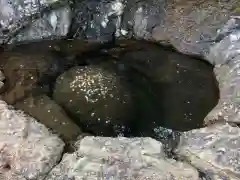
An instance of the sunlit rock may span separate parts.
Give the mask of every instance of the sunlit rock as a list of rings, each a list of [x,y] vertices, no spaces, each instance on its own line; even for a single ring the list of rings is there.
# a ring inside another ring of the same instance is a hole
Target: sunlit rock
[[[164,154],[162,144],[154,139],[148,138],[126,138],[122,137],[118,138],[100,137],[96,137],[88,136],[77,143],[78,150],[72,154],[65,154],[60,164],[55,167],[46,178],[46,180],[65,179],[84,179],[88,180],[93,179],[110,179],[121,180],[119,179],[132,180],[142,179],[167,180],[175,179],[182,180],[188,179],[193,180],[199,180],[198,171],[186,163],[176,161],[172,159],[167,159]]]
[[[240,151],[239,153],[240,143],[239,138],[240,132],[240,128],[232,126],[228,124],[218,124],[207,127],[190,131],[185,133],[181,138],[181,142],[176,153],[186,160],[191,164],[209,177],[215,180],[217,176],[223,179],[239,179],[240,173]]]
[[[206,58],[215,65],[215,73],[219,83],[220,93],[220,98],[218,103],[216,107],[209,113],[205,119],[205,123],[208,124],[217,121],[225,121],[229,122],[240,123],[240,105],[239,101],[240,91],[240,81],[239,77],[240,65],[239,61],[240,59],[240,33],[239,26],[240,28],[240,23],[238,18],[234,18],[228,21],[235,22],[232,24],[229,22],[218,33],[221,38],[219,42],[215,44],[210,48],[210,52]]]
[[[0,158],[0,174],[1,179],[21,179],[19,180],[28,179],[43,179],[45,176],[60,159],[63,151],[64,144],[62,140],[48,131],[46,127],[39,123],[33,118],[25,114],[21,111],[17,111],[12,108],[2,101],[0,101],[0,147],[1,151]]]
[[[146,130],[151,126],[152,129],[157,128],[160,126],[174,130],[181,131],[185,131],[202,127],[204,123],[203,120],[208,113],[212,110],[217,103],[219,98],[217,82],[214,76],[213,70],[213,66],[202,60],[184,55],[162,47],[155,44],[144,41],[123,41],[126,42],[124,49],[120,56],[120,60],[129,65],[145,76],[152,87],[152,97],[156,103],[154,107],[157,111],[157,116],[152,116],[148,114],[149,118],[146,117],[137,123],[139,127],[143,127],[140,135],[145,134]],[[140,111],[139,119],[143,116]],[[146,135],[151,136],[152,132]]]
[[[122,0],[99,1],[93,0],[85,0],[81,1],[75,1],[72,3],[73,15],[73,21],[72,26],[70,31],[70,35],[75,38],[81,38],[86,39],[92,41],[112,41],[114,37],[120,36],[121,32],[120,28],[122,20],[122,16],[125,6],[125,2]]]

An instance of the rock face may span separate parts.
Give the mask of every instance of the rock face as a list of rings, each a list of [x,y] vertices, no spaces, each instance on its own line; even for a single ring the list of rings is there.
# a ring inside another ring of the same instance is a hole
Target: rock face
[[[5,90],[3,98],[6,102],[10,104],[14,104],[18,100],[19,100],[28,95],[37,84],[37,82],[42,75],[46,72],[49,66],[54,60],[53,56],[45,50],[43,52],[41,49],[27,48],[22,47],[18,47],[11,51],[6,51],[0,55],[0,61],[1,59],[0,65],[6,78],[5,86]]]
[[[68,26],[68,23],[60,14],[59,19],[55,15],[48,19],[46,12],[44,17],[45,25],[42,21],[44,20],[38,20],[32,27],[31,23],[35,20],[41,17],[41,16],[46,9],[50,9],[50,7],[57,7],[62,4],[67,4],[62,1],[58,0],[52,0],[48,1],[42,0],[38,1],[32,0],[27,1],[22,0],[16,1],[11,1],[1,0],[0,3],[0,40],[0,44],[10,42],[11,38],[18,34],[18,31],[24,28],[29,25],[31,26],[32,30],[26,30],[25,39],[23,36],[22,40],[26,40],[30,35],[34,40],[37,35],[39,39],[48,35],[56,35],[60,36],[67,35],[63,33],[65,32],[60,30],[61,33],[59,33],[59,29],[67,27],[62,27],[58,24],[63,24],[64,21]],[[28,33],[35,30],[34,29],[42,33],[40,34],[36,33],[34,34]],[[48,25],[47,22],[50,18],[50,20]],[[33,27],[37,25],[37,28]],[[45,26],[43,28],[43,23]],[[49,25],[54,27],[49,27]],[[51,12],[50,15],[51,17]]]
[[[98,1],[94,0],[84,0],[82,1],[75,1],[72,3],[73,15],[73,20],[72,25],[70,31],[70,35],[74,37],[74,38],[78,38],[96,41],[112,41],[115,35],[118,36],[120,35],[121,17],[125,6],[123,0]]]
[[[1,99],[0,104],[0,146],[1,150],[0,159],[0,179],[17,179],[21,180],[26,179],[43,179],[45,176],[51,169],[60,159],[63,151],[64,145],[63,141],[55,135],[51,134],[46,127],[39,123],[33,118],[25,114],[21,111],[14,110],[3,101]]]
[[[226,36],[222,38],[220,42],[211,47],[208,57],[212,62],[215,66],[215,73],[218,79],[220,91],[220,98],[219,102],[215,108],[211,111],[205,119],[206,124],[216,121],[222,120],[239,124],[240,122],[239,117],[240,113],[239,102],[239,61],[240,57],[239,53],[240,45],[240,31],[235,31],[236,27],[240,27],[240,23],[238,19],[231,19],[226,26],[222,27],[222,31],[227,30],[227,32],[223,32]],[[230,32],[229,31],[234,31],[229,35],[225,34]]]
[[[181,0],[176,1],[167,1],[168,4],[166,10],[165,31],[168,36],[170,43],[182,53],[203,55],[208,52],[209,48],[215,40],[217,30],[223,27],[233,13],[239,8],[240,2],[236,0],[224,1],[219,1],[217,4],[215,0],[205,1],[203,0],[199,1],[193,0],[189,1]]]
[[[47,96],[45,95],[40,95],[38,96],[31,96],[27,98],[22,101],[16,103],[14,106],[15,107],[22,110],[38,120],[40,122],[46,126],[46,127],[51,129],[52,131],[57,133],[62,138],[68,142],[71,141],[76,140],[78,136],[82,133],[81,129],[66,115],[64,110],[57,104]]]
[[[240,166],[239,161],[240,157],[239,153],[240,141],[239,142],[240,129],[237,127],[233,127],[228,124],[217,124],[211,126],[186,132],[182,137],[177,153],[181,156],[188,160],[193,166],[197,168],[201,171],[206,173],[209,178],[216,179],[215,176],[219,176],[222,179],[239,179],[240,175]]]
[[[130,87],[123,77],[117,75],[110,62],[110,64],[84,66],[79,66],[75,67],[64,73],[60,76],[57,79],[53,96],[54,100],[57,102],[73,115],[79,119],[78,121],[84,125],[90,130],[91,130],[99,135],[107,134],[108,131],[113,131],[112,133],[114,134],[118,132],[124,131],[124,124],[132,118],[133,114],[134,100],[132,96]]]
[[[100,137],[96,137],[88,136],[78,142],[78,150],[72,154],[65,154],[60,164],[55,167],[46,178],[46,180],[80,179],[84,179],[88,180],[93,179],[113,179],[118,180],[122,179],[131,180],[143,179],[168,180],[176,179],[181,180],[189,179],[194,180],[199,180],[198,172],[186,163],[180,162],[176,162],[175,160],[166,158],[163,151],[163,147],[161,143],[151,138],[126,138],[122,137],[118,138]]]
[[[219,94],[216,80],[213,71],[213,67],[208,63],[201,60],[183,55],[161,47],[155,44],[142,41],[130,41],[125,48],[126,52],[121,53],[120,58],[124,63],[128,64],[135,69],[146,76],[152,86],[153,96],[156,102],[155,107],[158,113],[157,118],[155,117],[156,121],[153,121],[154,117],[151,117],[153,124],[148,120],[143,121],[142,127],[147,130],[147,126],[155,127],[162,126],[171,129],[181,131],[189,130],[203,126],[203,120],[205,117],[218,102]],[[149,133],[148,136],[152,136]],[[141,121],[138,122],[140,125]]]
[[[29,42],[42,39],[49,39],[54,37],[58,39],[59,39],[66,36],[68,32],[69,26],[70,28],[71,18],[71,11],[69,6],[62,6],[64,7],[57,8],[47,13],[43,13],[43,16],[32,23],[26,28],[25,27],[24,31],[20,31],[17,35],[12,38],[9,43],[14,44],[14,43],[23,42]]]

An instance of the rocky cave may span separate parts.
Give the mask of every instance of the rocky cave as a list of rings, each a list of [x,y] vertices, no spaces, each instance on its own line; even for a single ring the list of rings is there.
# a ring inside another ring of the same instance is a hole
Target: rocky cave
[[[55,132],[68,142],[73,141],[83,132],[90,135],[115,137],[119,136],[130,137],[150,137],[164,141],[175,140],[178,133],[203,127],[205,117],[217,103],[219,98],[218,85],[213,72],[213,66],[206,61],[179,53],[169,47],[164,47],[151,42],[136,40],[128,40],[118,41],[113,44],[104,44],[91,43],[75,40],[47,41],[49,40],[18,45],[2,53],[0,57],[1,69],[6,79],[2,91],[2,99],[16,108],[24,111]]]
[[[147,180],[240,180],[240,137],[239,74],[240,20],[239,0],[212,0],[208,1],[202,0],[125,0],[74,0],[70,1],[60,0],[17,0],[0,0],[0,179],[15,180],[100,180]]]

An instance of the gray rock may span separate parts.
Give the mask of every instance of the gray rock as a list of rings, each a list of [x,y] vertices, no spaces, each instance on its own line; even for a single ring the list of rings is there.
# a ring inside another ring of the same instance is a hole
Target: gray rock
[[[27,179],[32,180],[37,179],[42,180],[45,176],[60,159],[63,151],[64,144],[62,140],[55,135],[48,131],[48,129],[41,124],[40,124],[33,118],[25,114],[21,111],[15,111],[12,107],[7,105],[4,101],[0,101],[0,147],[1,151],[0,158],[0,174],[1,179],[11,179],[22,180]]]
[[[240,155],[239,151],[240,145],[239,137],[240,133],[240,128],[232,126],[228,124],[216,124],[211,126],[207,127],[186,132],[182,135],[180,143],[177,152],[180,156],[191,163],[195,167],[206,174],[209,177],[213,179],[218,179],[215,177],[220,177],[223,179],[240,179]]]
[[[231,32],[233,28],[237,24],[231,26],[227,25],[222,28],[222,31],[226,31],[227,27],[231,33],[222,38],[219,42],[215,44],[210,48],[210,52],[207,57],[212,64],[215,64],[215,73],[217,77],[219,83],[220,93],[220,99],[216,107],[209,113],[205,119],[206,124],[210,123],[214,121],[223,120],[229,122],[240,123],[240,110],[239,97],[240,93],[239,88],[240,81],[239,76],[239,72],[240,62],[239,64],[240,56],[240,29],[235,29],[235,31]],[[237,17],[235,20],[234,19],[228,20],[237,22]]]
[[[121,32],[125,32],[131,35],[132,34],[135,38],[140,39],[150,40],[157,41],[162,43],[166,41],[168,39],[163,38],[164,34],[165,33],[158,28],[164,26],[164,22],[166,15],[166,11],[165,13],[166,5],[167,5],[165,0],[151,0],[149,1],[143,0],[137,1],[139,0],[130,0],[126,2],[126,7],[124,10]]]
[[[217,34],[217,30],[223,27],[235,10],[237,10],[240,4],[239,0],[233,0],[227,1],[221,0],[217,4],[215,0],[205,1],[201,1],[193,0],[189,1],[183,0],[173,1],[169,0],[167,5],[166,12],[166,21],[165,26],[166,32],[171,44],[179,51],[183,53],[200,55],[204,56],[208,52],[209,48],[215,40]]]
[[[46,180],[84,179],[88,180],[99,179],[111,179],[118,180],[122,179],[129,180],[151,179],[158,180],[171,180],[175,179],[182,180],[199,180],[199,178],[197,170],[185,163],[177,162],[174,160],[165,158],[162,144],[154,139],[148,138],[126,138],[122,137],[118,138],[100,137],[96,137],[88,136],[78,142],[78,150],[72,154],[65,154],[60,164],[55,167],[46,178]]]
[[[73,4],[73,24],[70,33],[73,37],[96,41],[111,41],[114,36],[119,36],[120,34],[121,18],[125,5],[123,0],[103,0],[99,1],[95,0],[85,0],[83,1],[75,1]]]
[[[1,70],[0,73],[0,91],[3,89],[4,85],[5,84],[1,81],[5,80],[5,77],[3,73],[2,72]]]
[[[55,7],[62,3],[64,3],[58,0],[39,0],[41,1],[33,0],[27,0],[29,1],[19,0],[17,1],[13,0],[7,1],[9,0],[1,0],[0,3],[0,45],[4,42],[8,41],[22,28],[32,23],[32,21],[41,16],[41,14],[46,8]]]
[[[71,22],[71,11],[69,6],[65,6],[51,11],[52,12],[46,13],[44,14],[42,18],[38,19],[32,23],[26,28],[21,31],[14,37],[13,37],[9,43],[24,42],[36,41],[37,40],[55,38],[55,39],[59,39],[66,36],[68,32]]]

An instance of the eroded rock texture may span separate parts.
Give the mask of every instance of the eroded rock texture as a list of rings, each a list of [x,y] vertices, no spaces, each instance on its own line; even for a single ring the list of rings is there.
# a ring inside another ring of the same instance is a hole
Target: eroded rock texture
[[[240,160],[239,151],[240,144],[239,139],[240,129],[237,127],[233,127],[228,124],[217,124],[211,126],[186,132],[182,137],[177,153],[182,157],[188,160],[193,166],[197,168],[201,171],[206,173],[210,178],[216,179],[215,175],[224,179],[240,179],[240,173],[239,169],[240,167],[239,158]]]
[[[183,180],[187,179],[194,180],[198,180],[199,178],[197,171],[186,163],[178,162],[172,159],[165,158],[162,144],[154,139],[148,138],[133,138],[131,139],[122,137],[118,138],[98,137],[88,136],[77,143],[78,150],[72,154],[65,154],[60,164],[55,167],[50,173],[46,179],[49,180],[79,179],[84,179],[88,180],[93,179],[114,179],[118,180],[122,179],[129,180],[146,179],[163,180],[170,180],[174,179]]]
[[[15,1],[11,1],[1,0],[0,3],[0,37],[0,44],[9,42],[11,39],[13,37],[22,29],[29,25],[35,20],[41,17],[42,13],[51,7],[55,7],[55,8],[64,3],[63,1],[49,0],[42,0],[38,1],[34,0],[25,1],[23,0]],[[46,27],[47,24],[45,24],[45,27],[42,27],[41,35],[37,37],[41,39],[44,34],[47,30],[48,28],[48,33],[52,35],[56,35],[56,32],[59,32],[59,29],[61,29],[61,26],[57,28],[56,27],[55,23],[57,21],[57,17],[55,15],[54,19],[50,19],[55,22],[54,23],[49,23],[53,25],[53,28],[49,27]],[[64,31],[60,31],[63,34],[57,34],[58,36],[65,35]],[[38,22],[39,27],[37,28],[41,29],[41,22]],[[38,34],[32,34],[34,36]],[[46,33],[45,36],[46,38]],[[25,39],[27,38],[22,38]]]
[[[63,151],[64,145],[63,141],[55,135],[49,132],[47,128],[43,125],[38,123],[35,119],[25,114],[21,111],[15,111],[12,107],[8,106],[5,102],[1,100],[0,105],[0,146],[1,150],[0,157],[0,174],[1,179],[14,179],[18,180],[29,179],[43,179],[46,175],[51,169],[60,159]]]

